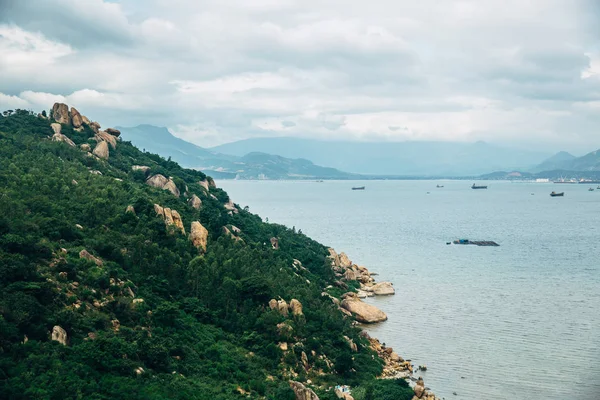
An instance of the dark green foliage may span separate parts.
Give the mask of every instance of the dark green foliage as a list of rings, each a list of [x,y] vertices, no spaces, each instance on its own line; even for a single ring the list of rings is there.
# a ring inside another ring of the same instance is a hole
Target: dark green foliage
[[[223,190],[211,188],[213,199],[197,182],[206,178],[202,172],[180,168],[176,163],[140,151],[127,142],[119,142],[106,162],[89,156],[77,147],[51,141],[50,121],[20,109],[0,118],[0,398],[21,399],[239,399],[238,387],[251,393],[251,397],[282,400],[294,398],[284,371],[291,369],[307,377],[300,363],[300,352],[305,351],[314,370],[323,369],[324,375],[310,377],[319,384],[355,384],[372,380],[383,368],[368,348],[353,354],[343,339],[344,334],[361,344],[357,329],[320,292],[334,280],[324,246],[281,225],[263,223],[259,217],[243,210],[230,216],[222,205],[230,199]],[[154,210],[154,203],[179,211],[188,233],[192,221],[200,221],[210,233],[207,252],[201,256],[185,235],[167,229]],[[182,193],[181,197],[145,185],[146,173],[131,170],[133,165],[149,165],[150,173],[171,176]],[[304,307],[304,316],[286,318],[268,308],[269,298],[299,299]],[[82,133],[63,125],[63,132],[79,146],[84,143],[94,146],[93,133],[87,126]],[[70,345],[64,346],[50,340],[50,333],[56,324],[67,331]],[[223,226],[239,226],[242,243],[223,235]],[[199,211],[187,205],[184,192],[200,196],[203,204]],[[285,339],[298,345],[284,355],[276,344]],[[103,261],[103,265],[78,257],[83,248]],[[294,330],[282,337],[276,326],[285,320]],[[294,271],[292,259],[300,259],[307,271]],[[321,354],[336,364],[332,371],[318,358]],[[280,250],[272,250],[269,238],[279,237]],[[135,208],[135,214],[124,212],[129,204]]]
[[[405,380],[399,379],[395,380],[377,380],[371,381],[354,389],[352,393],[355,400],[409,400],[413,398],[414,392]]]

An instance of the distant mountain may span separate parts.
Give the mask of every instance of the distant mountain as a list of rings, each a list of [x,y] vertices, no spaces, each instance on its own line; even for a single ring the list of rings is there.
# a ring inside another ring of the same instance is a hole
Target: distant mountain
[[[134,127],[118,127],[123,140],[130,141],[136,146],[146,151],[168,157],[185,167],[200,170],[208,173],[215,178],[226,179],[236,178],[241,179],[351,179],[357,175],[343,172],[333,168],[320,167],[305,159],[292,159],[259,152],[247,152],[239,156],[235,155],[228,155],[200,147],[172,135],[167,128],[148,125],[141,125]]]
[[[580,172],[600,171],[600,150],[596,150],[581,157],[577,157],[565,152],[560,152],[546,160],[531,171],[533,172],[544,172],[558,170]]]
[[[532,172],[538,172],[556,170],[565,169],[569,164],[571,162],[577,158],[577,157],[565,151],[561,151],[552,156],[544,161],[539,165],[532,170]]]
[[[473,176],[500,170],[527,170],[533,168],[547,158],[548,154],[541,152],[521,150],[492,145],[484,142],[470,143],[444,142],[366,142],[344,141],[323,141],[297,138],[284,137],[280,138],[263,138],[249,139],[226,144],[211,149],[216,152],[240,156],[253,152],[262,152],[270,154],[277,154],[283,157],[308,159],[319,165],[325,165],[342,170],[360,174],[407,176]]]

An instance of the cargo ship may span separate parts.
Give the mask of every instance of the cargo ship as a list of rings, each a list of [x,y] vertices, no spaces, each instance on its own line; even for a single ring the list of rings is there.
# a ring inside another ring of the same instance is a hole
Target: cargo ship
[[[352,187],[352,190],[365,190],[365,186],[360,186],[362,187]]]
[[[476,185],[475,183],[470,187],[473,189],[486,189],[489,187],[486,185]]]

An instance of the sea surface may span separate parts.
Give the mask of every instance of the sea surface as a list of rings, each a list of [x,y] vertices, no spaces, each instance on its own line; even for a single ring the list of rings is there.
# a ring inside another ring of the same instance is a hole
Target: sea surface
[[[389,321],[366,329],[415,365],[426,365],[428,370],[422,374],[426,383],[440,398],[470,400],[493,399],[600,400],[600,190],[588,192],[589,185],[568,185],[529,183],[489,182],[488,190],[472,190],[468,181],[330,181],[320,182],[276,181],[218,181],[235,202],[274,222],[296,227],[311,237],[348,255],[352,261],[378,273],[377,280],[394,282],[396,296],[372,298],[368,300],[387,313]],[[457,238],[497,241],[501,247],[482,247],[445,244]],[[549,193],[554,190],[566,192],[563,198],[550,198]],[[351,186],[367,186],[365,191],[352,191]]]

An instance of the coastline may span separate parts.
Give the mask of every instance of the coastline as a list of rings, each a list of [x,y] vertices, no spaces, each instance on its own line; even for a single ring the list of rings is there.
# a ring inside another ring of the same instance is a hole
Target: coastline
[[[366,297],[396,295],[392,282],[375,282],[373,276],[378,274],[370,272],[366,267],[354,264],[344,252],[338,253],[332,248],[328,248],[331,265],[337,279],[335,286],[342,289],[351,289],[346,282],[357,281],[359,285],[355,292],[347,292],[343,294],[341,303],[334,301],[345,315],[352,316],[357,320],[357,324],[366,325],[373,323],[384,322],[388,319],[386,314],[375,306],[365,303],[361,299]],[[424,383],[422,377],[414,378],[413,371],[427,371],[427,366],[414,367],[410,360],[406,360],[396,353],[392,347],[385,346],[379,339],[371,337],[367,330],[363,329],[361,335],[370,342],[370,347],[384,363],[383,372],[377,379],[405,379],[416,393],[412,400],[441,400]],[[352,396],[345,396],[345,400],[351,400]],[[335,299],[325,291],[323,294]]]

